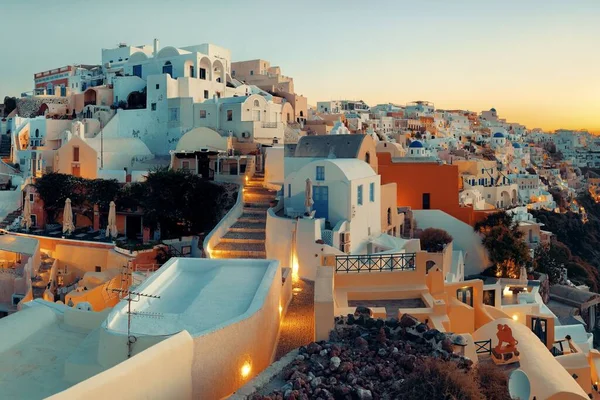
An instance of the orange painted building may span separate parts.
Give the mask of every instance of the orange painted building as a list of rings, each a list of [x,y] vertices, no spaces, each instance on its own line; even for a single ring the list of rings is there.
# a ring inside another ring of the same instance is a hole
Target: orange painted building
[[[459,178],[458,167],[454,165],[445,165],[434,162],[392,162],[390,153],[377,153],[379,167],[378,172],[381,177],[381,184],[397,183],[397,206],[407,206],[414,210],[431,209],[438,209],[472,226],[484,218],[490,211],[476,211],[470,206],[460,206],[459,201],[459,192],[462,188],[462,182]]]

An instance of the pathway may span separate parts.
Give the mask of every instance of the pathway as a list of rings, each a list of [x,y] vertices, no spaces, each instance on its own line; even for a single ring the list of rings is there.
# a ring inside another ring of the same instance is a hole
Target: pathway
[[[233,225],[211,252],[211,258],[247,258],[266,259],[265,241],[266,214],[271,202],[275,199],[276,193],[263,187],[264,175],[256,173],[245,185],[243,197],[244,205],[243,215]],[[280,335],[275,359],[279,359],[288,352],[294,349],[314,341],[314,283],[297,279],[293,284],[293,296],[286,313],[281,323]]]

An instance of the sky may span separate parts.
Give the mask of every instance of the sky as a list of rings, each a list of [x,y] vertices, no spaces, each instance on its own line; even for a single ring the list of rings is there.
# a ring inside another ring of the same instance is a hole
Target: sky
[[[87,0],[2,0],[0,4],[0,98],[32,90],[34,73],[71,64],[100,64],[101,48],[112,48],[122,41],[132,45],[149,44],[157,37],[162,46],[185,46],[209,42],[231,49],[233,61],[261,58],[281,67],[283,74],[294,78],[296,92],[307,97],[309,104],[335,99],[362,99],[370,105],[389,102],[401,104],[416,100],[429,100],[438,108],[478,111],[496,108],[501,118],[524,124],[529,128],[556,129],[587,129],[600,134],[600,0],[374,0],[370,1],[310,0],[301,1],[229,0],[105,0],[92,2]]]

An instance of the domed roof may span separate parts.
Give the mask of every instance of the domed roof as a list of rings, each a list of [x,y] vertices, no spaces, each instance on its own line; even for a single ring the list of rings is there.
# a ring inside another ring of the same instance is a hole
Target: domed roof
[[[503,138],[505,137],[503,133],[499,132],[497,132],[492,136],[495,138]]]
[[[423,144],[419,141],[418,142],[417,140],[410,143],[409,148],[423,148]]]
[[[518,142],[514,142],[512,143],[513,147],[513,148],[518,149],[516,148],[521,148],[521,146]]]
[[[491,108],[490,111],[492,112],[496,112],[496,109],[495,108]]]

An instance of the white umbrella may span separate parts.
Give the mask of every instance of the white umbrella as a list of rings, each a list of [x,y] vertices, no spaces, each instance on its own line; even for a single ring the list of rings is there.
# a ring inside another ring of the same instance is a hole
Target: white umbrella
[[[306,214],[310,214],[312,206],[314,203],[312,196],[312,182],[310,178],[306,178],[305,198],[305,202]]]
[[[118,234],[118,232],[116,224],[116,206],[113,200],[112,202],[111,200],[109,210],[108,221],[106,231],[106,237],[116,237]]]
[[[527,272],[525,266],[521,266],[519,279],[520,279],[521,282],[526,282],[528,281]]]
[[[68,197],[65,202],[65,205],[63,213],[63,233],[71,234],[74,230],[75,228],[73,222],[73,216],[71,204],[71,201]]]
[[[28,230],[30,229],[31,225],[31,205],[28,197],[27,195],[24,201],[22,218],[21,222],[21,226],[23,226]]]

